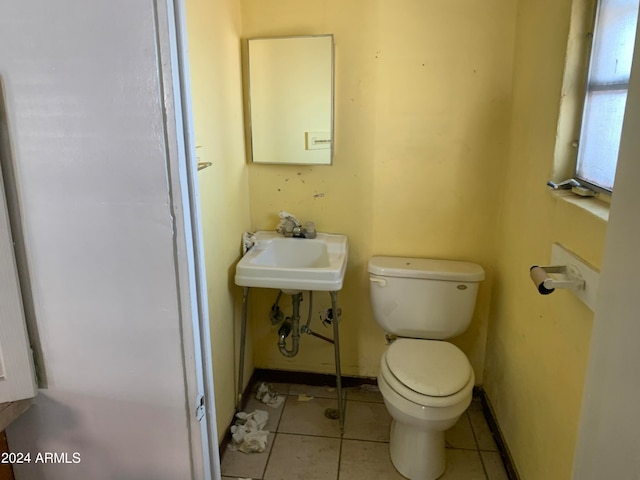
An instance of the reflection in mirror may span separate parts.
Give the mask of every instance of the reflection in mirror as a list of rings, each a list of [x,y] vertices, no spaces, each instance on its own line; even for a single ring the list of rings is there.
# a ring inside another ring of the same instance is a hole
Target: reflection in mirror
[[[248,129],[251,157],[254,163],[317,164],[331,164],[333,147],[333,35],[319,35],[315,36],[256,38],[247,40],[248,70],[248,102],[249,122]]]

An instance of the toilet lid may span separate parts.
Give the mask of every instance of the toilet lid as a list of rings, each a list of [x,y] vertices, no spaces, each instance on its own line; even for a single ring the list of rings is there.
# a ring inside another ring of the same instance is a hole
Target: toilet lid
[[[447,396],[459,392],[468,382],[472,372],[470,363],[464,353],[454,345],[443,341],[415,339],[398,339],[389,346],[385,356],[387,364],[390,370],[397,379],[410,389],[422,394],[430,396]]]

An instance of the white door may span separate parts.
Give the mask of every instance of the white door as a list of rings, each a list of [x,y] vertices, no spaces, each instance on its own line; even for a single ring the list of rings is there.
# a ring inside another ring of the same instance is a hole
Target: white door
[[[201,408],[203,392],[206,407],[213,403],[213,396],[200,385],[196,369],[201,358],[196,301],[191,219],[182,172],[186,169],[177,64],[173,1],[79,0],[0,2],[0,71],[5,91],[6,118],[10,128],[12,157],[33,306],[34,330],[29,314],[31,342],[38,355],[38,375],[46,379],[32,406],[6,430],[12,452],[30,453],[32,459],[47,453],[63,454],[70,462],[13,464],[16,479],[167,480],[205,480],[218,477],[215,442],[210,453],[207,440],[217,440],[215,430],[208,432],[206,420],[215,426],[215,409]],[[14,202],[13,191],[8,191],[11,208]]]
[[[638,410],[640,399],[640,377],[637,372],[640,361],[640,324],[639,320],[640,300],[638,293],[638,273],[640,269],[640,236],[638,184],[640,180],[640,141],[638,134],[640,127],[640,33],[636,39],[633,65],[628,94],[616,175],[615,190],[611,207],[592,334],[588,367],[572,478],[576,480],[623,479],[640,479],[640,417]]]
[[[0,172],[0,403],[9,402],[36,396],[36,386],[33,371],[32,359],[26,330],[23,307],[17,273],[7,207],[1,169]],[[4,120],[0,118],[0,129]]]

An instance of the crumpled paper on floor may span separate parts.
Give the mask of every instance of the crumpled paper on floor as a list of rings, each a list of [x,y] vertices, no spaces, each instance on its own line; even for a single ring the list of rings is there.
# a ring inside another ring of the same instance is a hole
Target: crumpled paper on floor
[[[266,449],[267,439],[269,431],[263,429],[267,422],[269,417],[268,412],[261,410],[256,410],[250,413],[244,412],[238,412],[236,415],[237,421],[231,428],[232,438],[232,442],[229,446],[230,449],[240,451],[244,453],[258,453],[262,452]]]
[[[255,398],[259,400],[263,403],[273,408],[278,408],[283,402],[285,397],[275,392],[271,386],[263,382],[259,385],[256,393]]]

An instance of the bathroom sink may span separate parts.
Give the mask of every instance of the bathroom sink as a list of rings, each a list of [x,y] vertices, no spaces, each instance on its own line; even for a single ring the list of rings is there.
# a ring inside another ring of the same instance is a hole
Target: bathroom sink
[[[346,235],[337,234],[319,233],[315,239],[287,238],[278,232],[258,231],[255,235],[255,244],[242,258],[236,268],[235,283],[239,286],[273,288],[292,290],[338,291],[342,288],[348,253],[348,244]]]

